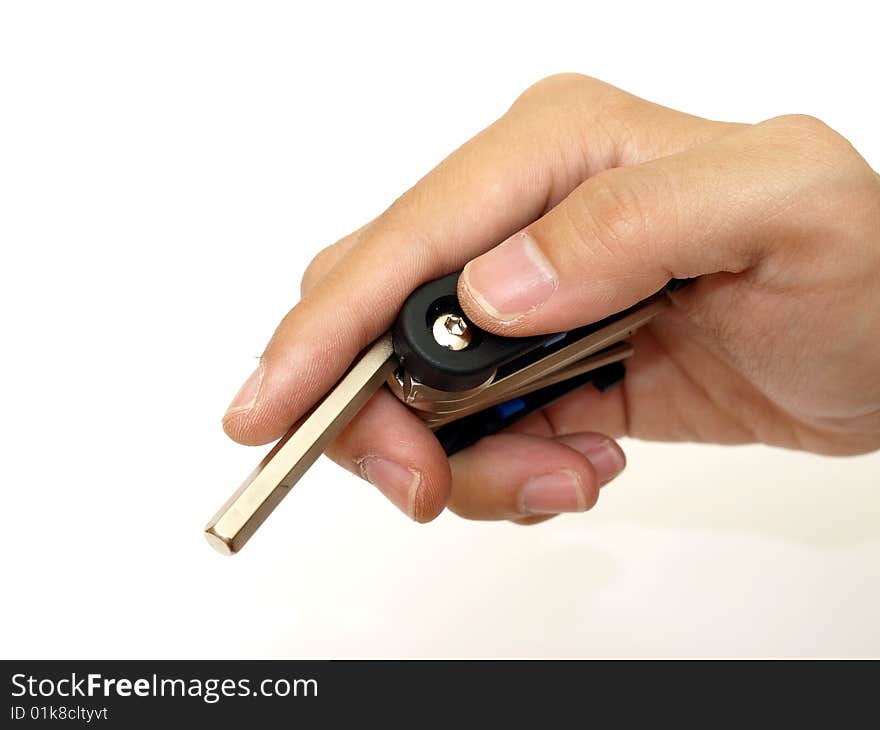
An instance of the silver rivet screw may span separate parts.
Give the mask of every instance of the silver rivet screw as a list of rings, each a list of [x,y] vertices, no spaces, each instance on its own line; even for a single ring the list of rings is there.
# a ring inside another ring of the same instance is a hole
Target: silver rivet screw
[[[435,321],[432,328],[433,335],[437,343],[454,351],[465,349],[471,341],[471,333],[464,318],[456,314],[448,313],[439,315]]]

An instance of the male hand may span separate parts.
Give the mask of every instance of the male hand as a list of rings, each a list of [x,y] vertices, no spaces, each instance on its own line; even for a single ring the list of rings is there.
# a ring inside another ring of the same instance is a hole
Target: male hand
[[[461,147],[372,222],[318,254],[304,275],[301,301],[286,316],[224,418],[226,433],[239,442],[258,445],[278,438],[335,383],[359,351],[390,327],[404,300],[419,284],[463,268],[458,294],[467,315],[482,328],[510,337],[555,332],[591,323],[637,303],[674,278],[701,278],[673,296],[673,306],[634,336],[635,351],[622,386],[602,395],[589,386],[449,459],[420,419],[383,388],[328,450],[334,460],[373,483],[412,520],[430,521],[447,505],[463,517],[536,522],[558,513],[590,509],[602,486],[620,472],[625,462],[617,437],[730,444],[758,442],[828,454],[855,454],[880,448],[880,178],[842,136],[810,116],[784,116],[751,126],[706,120],[660,107],[588,77],[562,74],[529,88],[502,118]]]

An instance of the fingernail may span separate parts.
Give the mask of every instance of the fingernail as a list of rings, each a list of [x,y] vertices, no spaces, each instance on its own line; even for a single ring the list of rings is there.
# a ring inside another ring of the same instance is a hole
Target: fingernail
[[[415,509],[416,497],[421,481],[421,473],[415,469],[407,468],[389,460],[380,457],[368,456],[357,461],[363,478],[375,486],[394,504],[411,519],[415,519]]]
[[[557,438],[562,442],[583,454],[593,465],[600,486],[606,484],[622,472],[626,464],[625,456],[621,448],[611,439],[593,434],[571,434]]]
[[[558,284],[557,274],[532,237],[524,231],[515,234],[487,253],[469,262],[463,270],[462,277],[464,285],[475,301],[490,317],[504,323],[515,321],[542,305],[554,292]]]
[[[522,490],[521,497],[522,512],[529,514],[554,514],[566,512],[581,512],[586,510],[587,506],[582,486],[578,477],[575,473],[569,470],[560,471],[531,478],[525,484]]]
[[[237,413],[249,410],[253,407],[262,382],[264,371],[264,365],[261,359],[259,365],[244,383],[229,406],[224,416],[224,420],[230,416]]]

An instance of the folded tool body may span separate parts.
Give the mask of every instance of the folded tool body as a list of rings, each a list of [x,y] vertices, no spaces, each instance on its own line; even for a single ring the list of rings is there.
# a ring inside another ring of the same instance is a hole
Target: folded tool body
[[[298,426],[285,434],[205,529],[207,540],[224,555],[237,552],[329,444],[384,383],[404,403],[415,410],[437,436],[448,455],[506,427],[578,387],[591,382],[602,391],[624,377],[623,361],[634,352],[627,339],[668,305],[666,290],[674,290],[685,282],[674,280],[662,291],[632,307],[596,323],[567,332],[532,337],[506,338],[483,331],[468,321],[456,300],[457,273],[421,286],[407,299],[393,329],[363,352],[334,388],[316,405]]]

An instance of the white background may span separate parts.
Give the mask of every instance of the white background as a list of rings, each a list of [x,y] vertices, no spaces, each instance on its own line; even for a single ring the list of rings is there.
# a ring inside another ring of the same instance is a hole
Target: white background
[[[0,8],[0,223],[3,376],[0,655],[7,657],[157,657],[879,655],[880,640],[880,455],[840,460],[766,449],[626,443],[631,464],[592,511],[532,528],[464,522],[449,514],[426,526],[410,524],[372,488],[322,459],[240,556],[222,559],[205,544],[200,529],[266,450],[236,446],[222,434],[219,418],[283,313],[297,300],[300,274],[316,251],[378,213],[444,155],[503,112],[523,87],[563,69],[589,73],[661,103],[714,118],[756,121],[789,111],[815,114],[846,134],[876,168],[880,164],[875,3],[524,3],[4,2]]]

